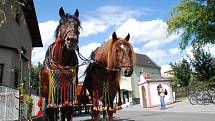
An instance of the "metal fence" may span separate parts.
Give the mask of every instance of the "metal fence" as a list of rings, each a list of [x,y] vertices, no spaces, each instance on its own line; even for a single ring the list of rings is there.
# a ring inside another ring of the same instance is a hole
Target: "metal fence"
[[[19,105],[19,99],[15,98],[18,97],[19,97],[19,91],[15,89],[9,87],[3,86],[0,85],[0,121],[13,120],[18,120],[19,116],[19,109],[18,111]],[[39,109],[37,105],[37,102],[39,97],[37,96],[32,95],[34,104],[33,107],[32,112],[32,116],[36,116]],[[27,119],[27,108],[28,108],[26,103],[25,102],[24,111],[24,118]],[[27,95],[25,95],[25,101],[27,101]]]
[[[19,106],[19,101],[16,97],[20,96],[19,95],[19,94],[18,90],[13,89],[8,87],[2,86],[0,86],[0,120],[17,120],[19,115],[19,111],[15,108],[18,108]]]

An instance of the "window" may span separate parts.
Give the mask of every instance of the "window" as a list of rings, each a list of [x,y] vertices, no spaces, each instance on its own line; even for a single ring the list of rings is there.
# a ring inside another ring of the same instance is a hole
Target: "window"
[[[4,82],[3,81],[3,64],[0,64],[0,83]]]
[[[18,71],[19,70],[15,69],[14,74],[14,87],[17,88],[18,86],[18,78],[19,74],[18,76]]]

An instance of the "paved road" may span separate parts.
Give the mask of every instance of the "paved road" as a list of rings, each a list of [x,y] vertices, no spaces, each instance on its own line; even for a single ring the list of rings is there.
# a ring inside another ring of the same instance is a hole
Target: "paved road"
[[[179,102],[169,105],[167,105],[167,109],[163,110],[160,110],[159,107],[151,108],[141,108],[140,105],[136,105],[129,107],[123,109],[114,114],[114,121],[215,121],[215,105],[212,104],[208,105],[193,105],[189,104],[189,102],[185,100],[186,101]],[[74,120],[77,121],[90,121],[90,119],[91,119],[89,115],[80,115],[82,116],[75,117]]]

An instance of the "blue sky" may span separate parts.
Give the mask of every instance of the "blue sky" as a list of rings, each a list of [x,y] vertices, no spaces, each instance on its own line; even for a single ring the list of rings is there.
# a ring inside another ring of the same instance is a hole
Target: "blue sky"
[[[130,41],[134,48],[137,53],[145,54],[151,58],[157,65],[165,68],[164,64],[165,65],[171,62],[175,62],[179,59],[185,55],[178,48],[179,35],[173,33],[173,34],[167,37],[167,26],[166,22],[170,15],[169,11],[176,5],[181,1],[179,0],[34,0],[34,3],[42,39],[44,47],[42,48],[33,48],[32,59],[33,64],[35,64],[39,61],[42,62],[44,58],[47,48],[54,40],[53,34],[60,18],[58,14],[59,8],[62,6],[65,12],[74,13],[75,9],[79,9],[80,16],[79,18],[81,22],[82,28],[83,28],[80,35],[79,42],[80,51],[85,57],[89,57],[89,55],[96,47],[101,45],[115,30],[117,35],[123,37],[130,33],[131,37]],[[85,68],[81,66],[80,73],[82,73]]]

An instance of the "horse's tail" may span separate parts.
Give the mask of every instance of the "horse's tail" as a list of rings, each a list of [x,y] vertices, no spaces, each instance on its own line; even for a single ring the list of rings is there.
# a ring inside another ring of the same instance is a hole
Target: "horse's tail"
[[[38,94],[42,97],[43,97],[47,98],[48,96],[47,97],[48,94],[48,89],[45,89],[49,87],[49,82],[48,73],[48,69],[44,66],[40,69],[39,70],[39,75],[38,73],[39,79],[39,87],[40,91],[38,92],[41,94]],[[46,92],[47,94],[45,94]],[[43,87],[44,86],[46,87]]]
[[[43,69],[44,71],[44,65],[43,67],[39,69],[38,77],[39,81],[39,96],[43,97],[42,92],[42,81],[44,80],[42,74]]]
[[[90,63],[87,67],[85,71],[84,72],[85,77],[84,82],[85,83],[87,83],[87,81],[91,72],[92,69],[94,65],[94,63]]]

